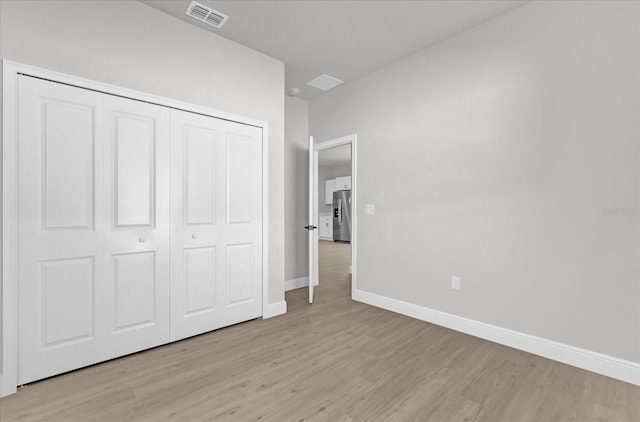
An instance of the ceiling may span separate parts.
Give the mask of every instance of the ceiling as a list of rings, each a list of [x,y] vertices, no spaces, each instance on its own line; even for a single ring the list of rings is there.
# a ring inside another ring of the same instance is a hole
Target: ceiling
[[[227,1],[199,0],[199,2],[229,16],[229,21],[219,30],[184,14],[191,0],[140,0],[141,2],[191,24],[242,44],[284,62],[286,92],[295,87],[300,89],[299,97],[310,100],[324,92],[305,84],[321,74],[328,74],[348,83],[402,58],[525,4],[531,0],[493,0],[339,1],[300,0],[296,1]]]

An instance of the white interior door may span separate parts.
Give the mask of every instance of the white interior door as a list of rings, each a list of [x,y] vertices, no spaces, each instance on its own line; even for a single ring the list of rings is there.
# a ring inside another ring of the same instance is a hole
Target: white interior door
[[[95,299],[106,294],[101,233],[104,226],[103,204],[104,190],[100,182],[102,175],[102,97],[94,92],[20,76],[19,84],[18,201],[19,260],[18,265],[19,353],[18,385],[93,363],[101,351],[101,337],[107,330],[106,321],[99,316],[109,311]]]
[[[104,214],[108,223],[104,228],[104,236],[105,282],[110,286],[99,300],[111,304],[110,309],[102,318],[109,318],[109,331],[103,347],[108,359],[159,345],[169,341],[170,290],[169,239],[169,194],[170,112],[167,108],[104,94],[106,148],[104,165],[106,194]]]
[[[18,385],[160,344],[168,338],[168,290],[168,214],[166,210],[168,197],[168,136],[161,136],[168,121],[168,112],[160,107],[106,96],[96,92],[23,76],[19,79],[18,224]]]
[[[318,167],[318,152],[314,150],[316,149],[312,135],[309,139],[309,183],[308,190],[309,194],[308,203],[309,210],[308,215],[309,224],[305,227],[308,231],[308,261],[309,275],[308,277],[309,303],[313,303],[314,295],[314,286],[319,284],[318,253],[318,244],[319,240],[318,235],[318,193],[317,189]]]
[[[262,316],[262,133],[260,128],[209,117],[173,110],[172,116],[172,341]]]
[[[17,160],[16,189],[17,227],[17,384],[23,384],[263,315],[263,128],[227,121],[28,76],[18,76]]]

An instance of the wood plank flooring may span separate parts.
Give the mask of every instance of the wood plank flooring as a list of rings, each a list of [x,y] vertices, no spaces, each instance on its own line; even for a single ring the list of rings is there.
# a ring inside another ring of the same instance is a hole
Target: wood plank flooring
[[[255,320],[32,384],[12,396],[0,399],[0,421],[262,421],[286,422],[319,421],[432,421],[541,422],[564,421],[640,421],[640,388],[602,376],[356,302],[350,301],[350,279],[347,273],[349,245],[321,241],[321,272],[314,305],[308,305],[306,288],[286,293],[289,311],[286,315],[267,320]]]

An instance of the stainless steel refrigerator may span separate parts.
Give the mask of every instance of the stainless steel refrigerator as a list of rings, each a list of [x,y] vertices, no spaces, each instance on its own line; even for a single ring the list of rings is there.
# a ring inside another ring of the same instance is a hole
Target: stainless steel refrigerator
[[[350,242],[351,232],[351,190],[342,190],[334,192],[333,197],[333,237],[334,241],[346,242]]]

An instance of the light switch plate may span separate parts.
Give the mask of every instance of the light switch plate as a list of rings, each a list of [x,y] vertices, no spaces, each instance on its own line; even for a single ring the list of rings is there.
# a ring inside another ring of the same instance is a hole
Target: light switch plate
[[[460,277],[453,276],[451,282],[451,288],[456,290],[460,290],[460,287],[461,281]]]
[[[374,204],[366,204],[365,207],[365,215],[374,215],[375,213],[375,208]]]

